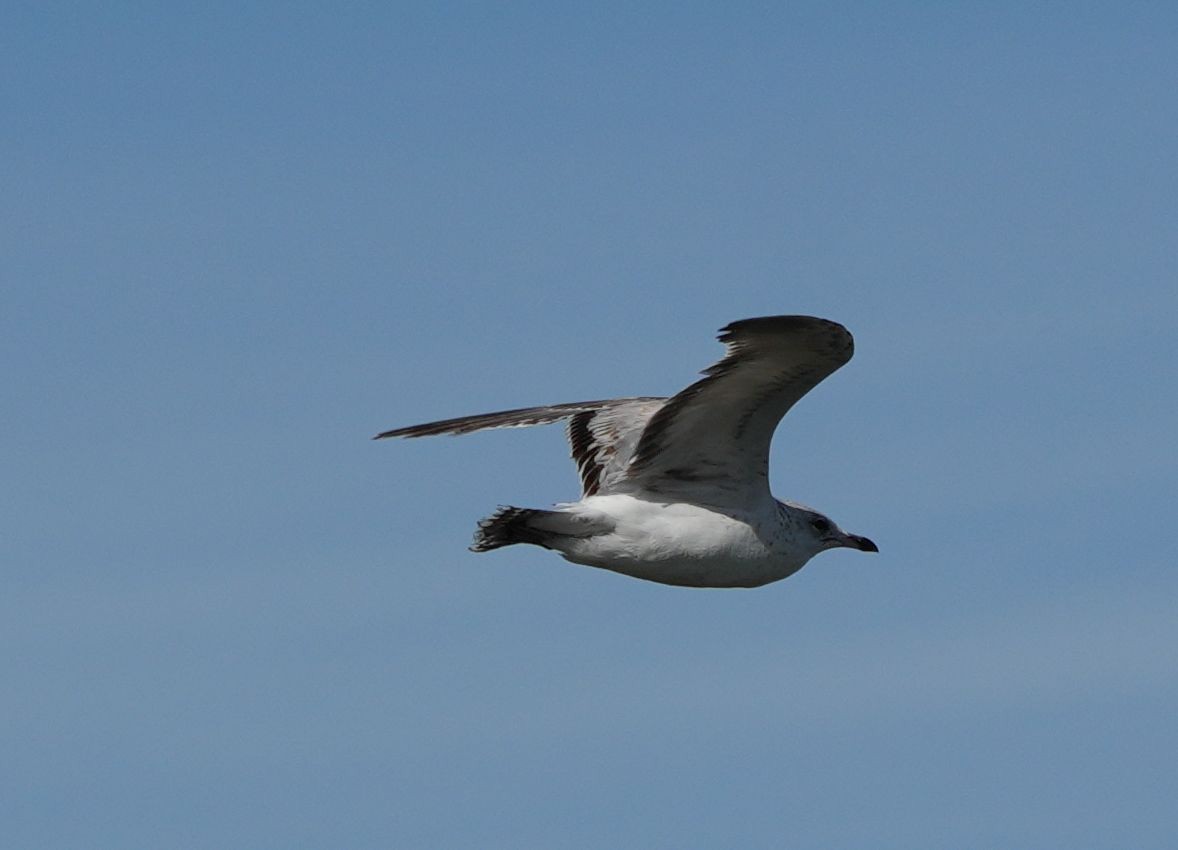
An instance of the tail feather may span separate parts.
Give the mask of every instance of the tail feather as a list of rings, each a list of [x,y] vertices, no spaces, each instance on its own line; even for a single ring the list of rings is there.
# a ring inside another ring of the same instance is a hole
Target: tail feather
[[[562,510],[555,511],[502,506],[495,513],[479,522],[475,537],[470,549],[475,552],[483,552],[519,543],[525,543],[562,551],[572,538],[581,538],[608,532],[613,524],[606,517],[590,513]]]
[[[474,552],[484,552],[519,543],[529,543],[547,548],[551,548],[546,541],[551,537],[551,533],[534,527],[529,524],[555,512],[550,511],[503,506],[492,515],[480,521],[470,550]]]

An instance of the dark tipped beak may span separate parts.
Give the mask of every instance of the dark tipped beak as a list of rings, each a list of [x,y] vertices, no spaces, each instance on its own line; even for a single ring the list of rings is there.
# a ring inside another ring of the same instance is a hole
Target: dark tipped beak
[[[861,551],[878,553],[879,549],[873,541],[866,537],[855,535],[848,535],[848,545]]]

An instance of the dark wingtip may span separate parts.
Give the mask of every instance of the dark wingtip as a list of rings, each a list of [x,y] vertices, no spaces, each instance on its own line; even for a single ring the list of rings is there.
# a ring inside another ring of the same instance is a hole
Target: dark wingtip
[[[776,333],[786,333],[823,328],[835,330],[846,333],[847,329],[837,322],[819,317],[803,315],[779,315],[773,316],[752,317],[731,322],[719,331],[721,341],[739,332],[760,330]]]
[[[440,423],[431,423],[388,430],[379,433],[372,437],[373,440],[402,437],[408,438],[415,437],[434,435],[447,432],[446,430],[437,426],[444,426],[449,423],[442,422]]]

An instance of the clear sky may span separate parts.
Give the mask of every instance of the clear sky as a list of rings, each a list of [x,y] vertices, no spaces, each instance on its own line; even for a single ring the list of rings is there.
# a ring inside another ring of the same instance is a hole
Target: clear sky
[[[6,848],[898,848],[1170,848],[1177,829],[1178,576],[1175,571],[1178,404],[1178,7],[1170,3],[605,3],[581,4],[9,4],[0,36],[0,349],[3,396],[0,450],[0,828]],[[501,503],[539,507],[577,495],[559,428],[373,444],[377,430],[442,417],[546,402],[676,392],[721,353],[712,334],[733,319],[784,312],[829,316],[855,332],[858,356],[790,413],[773,448],[773,488],[878,541],[882,553],[827,552],[791,579],[756,591],[684,591],[575,566],[528,546],[477,556],[466,551],[476,520]]]

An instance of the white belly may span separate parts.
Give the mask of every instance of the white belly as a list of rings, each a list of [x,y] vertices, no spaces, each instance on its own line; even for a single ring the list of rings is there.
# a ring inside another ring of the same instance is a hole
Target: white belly
[[[662,504],[617,494],[589,498],[575,505],[561,506],[571,512],[598,515],[609,522],[613,530],[591,536],[562,539],[559,551],[571,562],[608,569],[638,578],[674,585],[702,587],[755,587],[787,577],[805,565],[774,546],[777,529],[771,515],[763,520],[731,516],[686,503]]]

